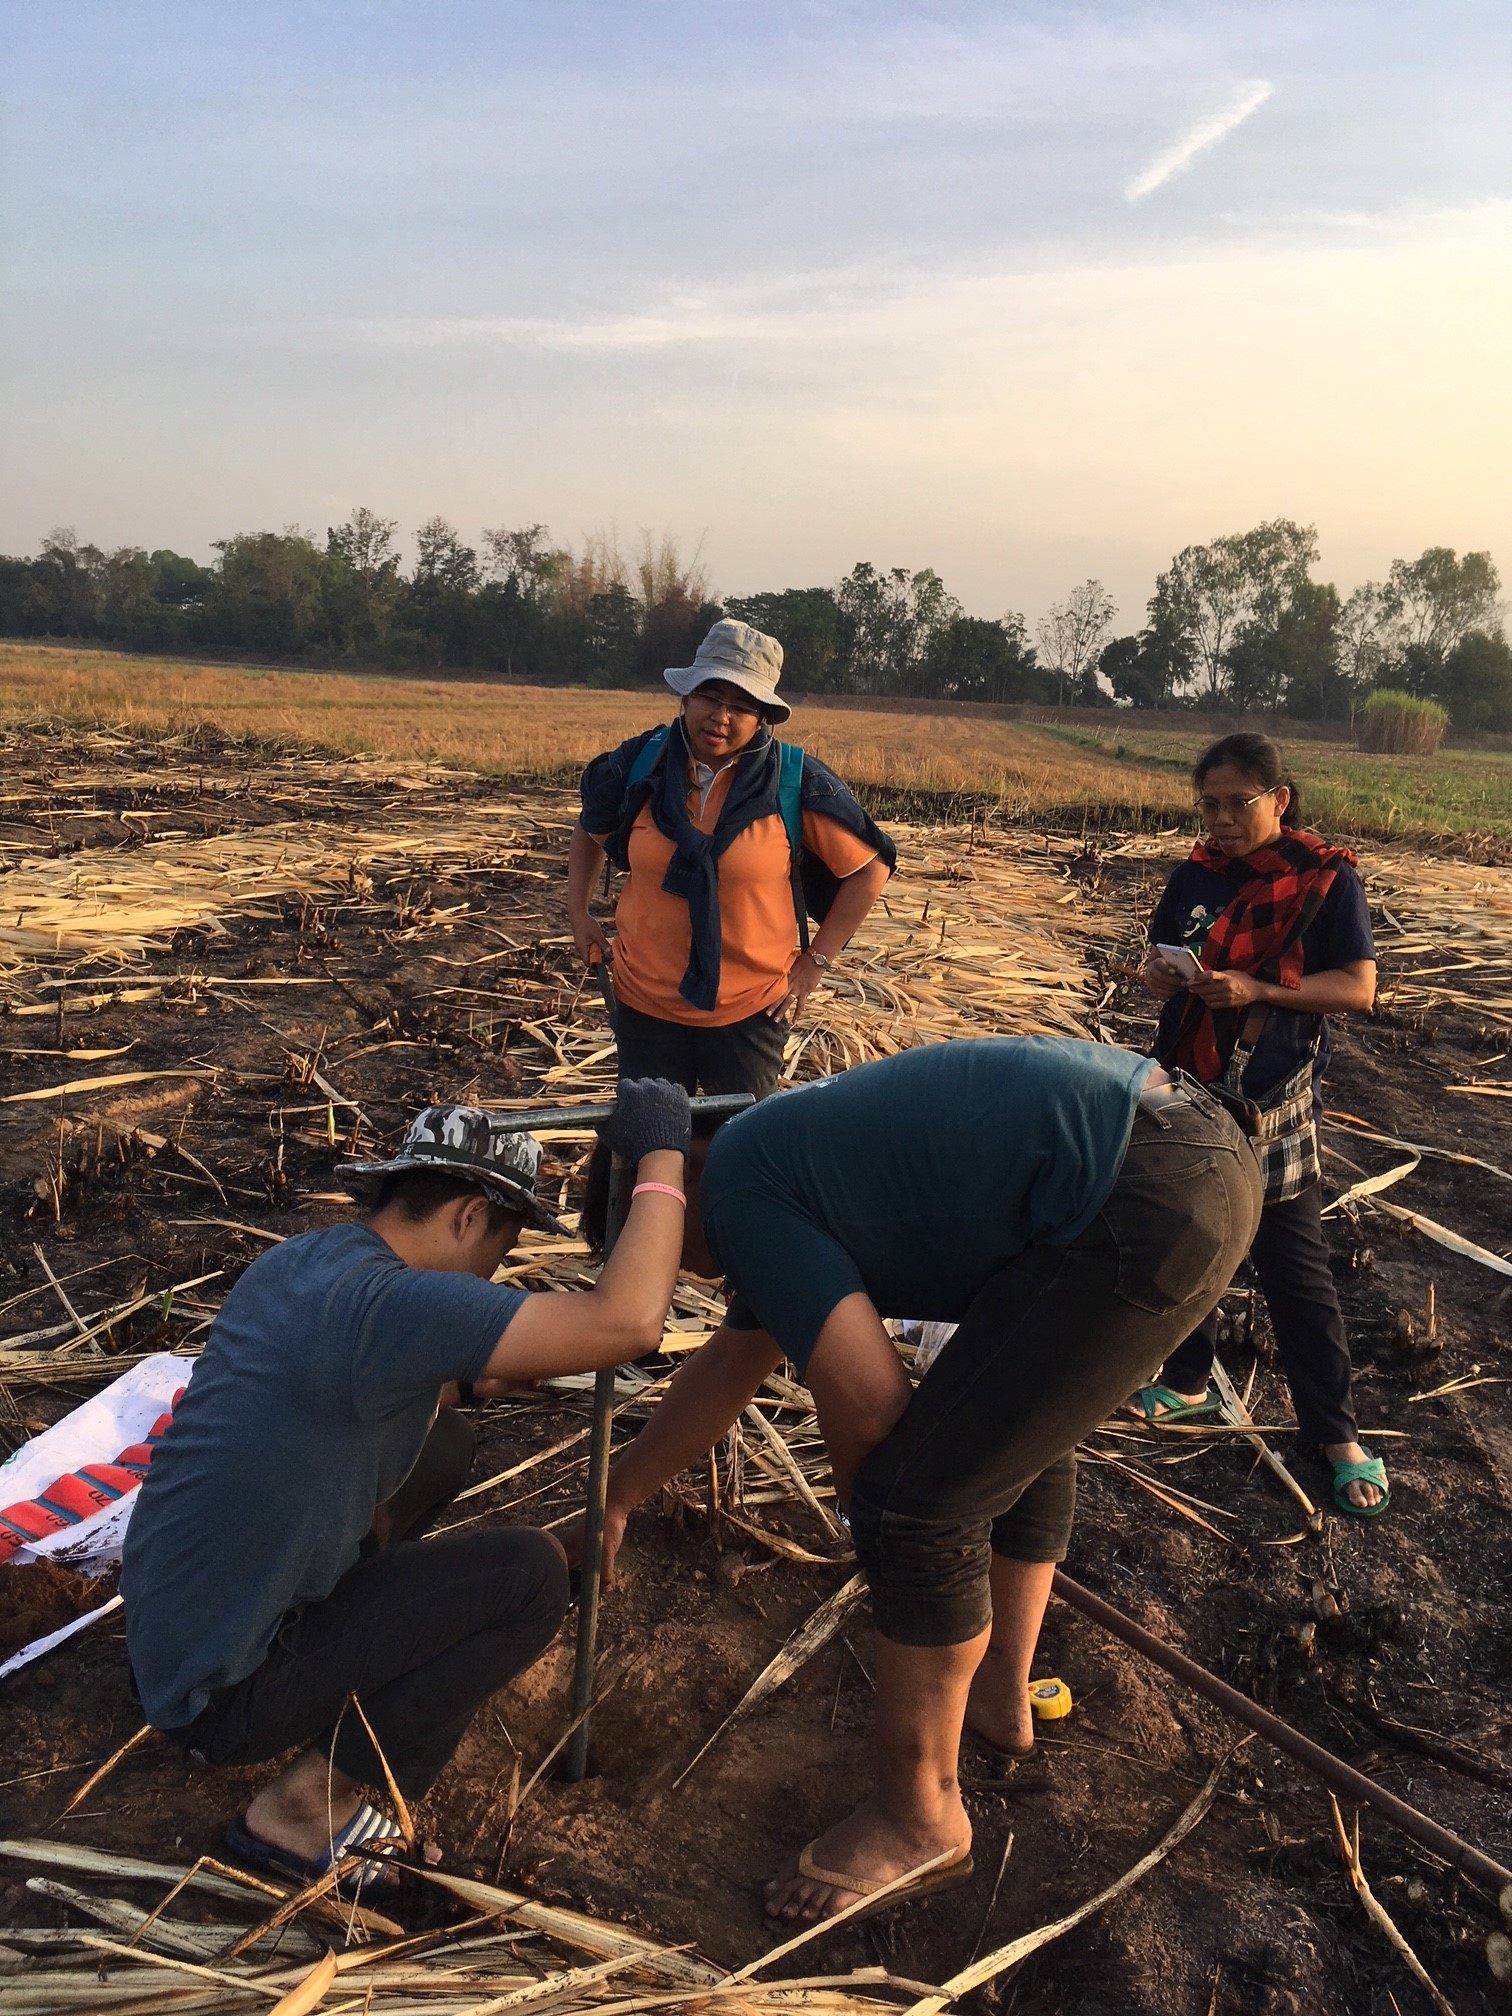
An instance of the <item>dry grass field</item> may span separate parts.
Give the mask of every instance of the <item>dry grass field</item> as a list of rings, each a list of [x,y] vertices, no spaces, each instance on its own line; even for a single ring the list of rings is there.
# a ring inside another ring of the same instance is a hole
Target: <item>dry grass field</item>
[[[59,717],[155,730],[209,721],[231,732],[468,767],[500,775],[568,783],[600,749],[670,716],[671,695],[203,665],[111,653],[0,643],[0,721]],[[1101,822],[1165,819],[1186,807],[1188,795],[1180,777],[1067,746],[1018,723],[852,710],[798,710],[790,733],[856,785],[887,793],[998,798],[1007,813],[1078,815],[1086,809]]]
[[[521,780],[572,784],[590,756],[671,714],[669,694],[215,665],[19,643],[0,643],[0,724],[51,717],[152,731],[209,724],[273,744],[292,743],[462,767]],[[963,715],[799,706],[787,735],[829,762],[855,787],[891,813],[939,815],[988,801],[1005,816],[1092,827],[1167,825],[1189,819],[1188,767],[1207,736],[1144,728],[1128,713],[1109,714],[1106,726],[1032,724]],[[1450,750],[1431,757],[1374,755],[1332,743],[1298,742],[1295,753],[1309,818],[1331,834],[1448,843],[1457,851],[1502,851],[1512,838],[1512,753]]]

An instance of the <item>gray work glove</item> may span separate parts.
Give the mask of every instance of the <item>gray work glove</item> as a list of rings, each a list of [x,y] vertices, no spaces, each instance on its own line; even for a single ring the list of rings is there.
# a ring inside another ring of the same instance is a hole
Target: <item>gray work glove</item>
[[[657,1078],[619,1080],[615,1110],[597,1125],[597,1134],[606,1147],[633,1166],[652,1151],[667,1150],[686,1155],[690,1144],[691,1119],[688,1093],[683,1087]]]

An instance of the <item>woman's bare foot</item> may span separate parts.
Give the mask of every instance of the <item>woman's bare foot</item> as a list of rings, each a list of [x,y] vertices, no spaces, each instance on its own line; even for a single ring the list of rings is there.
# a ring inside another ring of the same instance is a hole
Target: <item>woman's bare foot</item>
[[[1368,1510],[1381,1503],[1384,1494],[1377,1486],[1363,1479],[1354,1479],[1342,1488],[1351,1503],[1363,1510]],[[1324,1446],[1324,1454],[1331,1463],[1362,1463],[1369,1460],[1367,1450],[1357,1441]]]
[[[1145,1426],[1151,1421],[1158,1421],[1173,1411],[1164,1401],[1156,1400],[1149,1412],[1140,1400],[1140,1394],[1151,1390],[1145,1387],[1125,1401],[1117,1411],[1122,1416]],[[1208,1397],[1208,1388],[1204,1388],[1196,1393],[1185,1393],[1173,1388],[1166,1388],[1182,1406],[1198,1406]]]
[[[812,1865],[867,1880],[868,1885],[881,1885],[945,1854],[969,1849],[973,1833],[957,1789],[943,1806],[938,1819],[926,1834],[903,1829],[874,1798],[866,1800],[853,1814],[816,1838],[807,1851]],[[802,1876],[794,1872],[774,1879],[766,1887],[766,1911],[770,1917],[811,1922],[837,1914],[866,1893]]]

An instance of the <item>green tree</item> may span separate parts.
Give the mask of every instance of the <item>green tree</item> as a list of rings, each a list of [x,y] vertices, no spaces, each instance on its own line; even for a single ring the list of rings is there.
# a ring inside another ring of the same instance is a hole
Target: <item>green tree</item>
[[[587,684],[609,687],[631,684],[641,634],[641,605],[626,585],[614,583],[591,597],[584,612],[584,637]]]
[[[1116,699],[1131,705],[1149,707],[1158,704],[1149,697],[1140,673],[1140,639],[1136,634],[1112,638],[1103,648],[1098,657],[1098,670]]]
[[[926,663],[931,693],[940,698],[1002,705],[1036,699],[1043,696],[1043,682],[1033,647],[1027,644],[1023,617],[1010,612],[1001,622],[959,615],[932,636]]]
[[[143,619],[157,614],[159,610],[154,591],[155,577],[151,559],[140,547],[123,547],[101,556],[96,572],[96,606],[100,635],[125,639],[141,626]]]
[[[882,572],[867,562],[859,563],[836,589],[836,602],[844,625],[842,647],[837,663],[838,690],[917,697],[927,690],[927,667],[933,638],[960,617],[960,606],[933,569],[925,568],[911,575],[901,567]]]
[[[1512,731],[1512,648],[1504,637],[1473,630],[1461,636],[1443,660],[1438,697],[1449,710],[1454,729],[1463,733]]]
[[[404,618],[421,635],[433,664],[468,664],[473,635],[473,598],[480,582],[477,556],[448,522],[437,515],[420,526],[416,534],[417,560],[402,601]]]
[[[1306,581],[1317,558],[1316,530],[1279,518],[1244,533],[1225,535],[1208,544],[1185,547],[1159,577],[1149,608],[1151,628],[1167,638],[1180,634],[1187,642],[1198,696],[1218,703],[1229,697],[1230,654],[1246,632],[1250,654],[1266,630],[1274,629]]]
[[[636,570],[640,609],[640,630],[631,670],[636,683],[659,685],[667,667],[688,666],[707,631],[720,614],[719,605],[710,599],[706,575],[698,550],[686,564],[681,560],[676,541],[669,532],[655,538],[646,532]]]
[[[947,590],[941,578],[933,569],[927,568],[913,575],[909,587],[910,622],[908,657],[902,672],[901,692],[908,697],[929,697],[936,691],[931,672],[931,663],[938,639],[946,635],[963,617],[960,603]]]
[[[45,536],[33,568],[33,591],[30,599],[31,627],[39,633],[85,637],[98,634],[99,577],[105,558],[98,546],[80,543],[73,527],[57,527]]]
[[[188,609],[199,605],[209,590],[213,578],[211,571],[192,559],[163,547],[149,554],[153,597],[159,604],[179,609]]]
[[[844,622],[833,590],[826,588],[784,590],[726,599],[724,613],[778,639],[784,650],[783,685],[798,693],[821,693],[834,690],[834,669],[844,641]]]
[[[33,561],[20,556],[0,556],[0,634],[19,636],[33,634],[34,582]]]
[[[1347,698],[1351,716],[1375,684],[1390,655],[1391,604],[1383,584],[1367,582],[1354,589],[1341,607],[1336,631],[1337,673],[1343,695]]]
[[[220,557],[204,600],[199,629],[206,642],[222,646],[285,655],[297,654],[322,636],[324,555],[298,527],[287,527],[283,533],[242,534],[213,544]]]
[[[397,521],[383,518],[365,506],[358,506],[342,526],[328,528],[323,596],[326,631],[347,656],[381,656],[387,651],[403,589],[395,540]]]
[[[1337,665],[1337,630],[1341,607],[1334,587],[1304,579],[1294,584],[1286,604],[1275,612],[1256,613],[1241,626],[1226,658],[1228,698],[1241,710],[1291,711],[1309,718],[1324,718],[1331,703],[1347,718],[1347,700],[1340,704]]]
[[[885,694],[898,692],[910,652],[909,575],[905,569],[894,568],[884,573],[868,562],[858,563],[836,589],[836,600],[845,626],[839,690]]]
[[[484,584],[479,595],[479,637],[486,655],[508,676],[545,676],[548,605],[553,579],[564,557],[550,547],[548,527],[538,521],[518,528],[484,528],[481,539],[480,566]]]
[[[1500,578],[1489,552],[1471,552],[1458,559],[1452,548],[1433,546],[1412,562],[1393,561],[1384,592],[1392,638],[1400,654],[1414,647],[1443,658],[1472,630],[1491,636],[1498,633]]]
[[[1098,704],[1103,696],[1095,678],[1098,661],[1107,640],[1117,604],[1099,581],[1090,578],[1071,591],[1063,603],[1054,604],[1038,626],[1039,659],[1052,681],[1057,704]]]

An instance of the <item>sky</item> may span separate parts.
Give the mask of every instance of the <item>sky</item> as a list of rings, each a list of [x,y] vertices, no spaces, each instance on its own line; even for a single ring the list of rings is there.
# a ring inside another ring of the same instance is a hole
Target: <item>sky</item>
[[[412,528],[437,512],[464,532],[543,521],[564,544],[612,528],[625,548],[669,530],[725,594],[833,582],[859,560],[937,570],[972,614],[1039,613],[1089,575],[1105,582],[1135,629],[1158,571],[1180,547],[1282,515],[1318,526],[1324,576],[1347,588],[1432,544],[1488,549],[1512,578],[1512,10],[1501,0],[1003,5],[644,0],[0,0],[0,552],[29,552],[58,523],[101,545],[163,545],[207,559],[214,538],[293,523],[322,535],[362,503]]]

